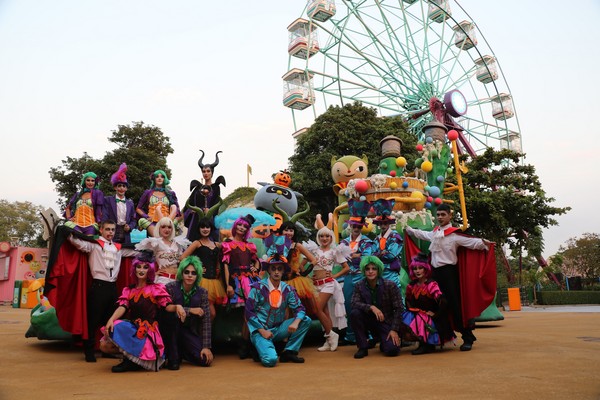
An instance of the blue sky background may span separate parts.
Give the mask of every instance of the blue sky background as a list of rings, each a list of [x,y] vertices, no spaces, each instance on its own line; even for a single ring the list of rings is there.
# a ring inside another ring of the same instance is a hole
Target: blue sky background
[[[175,152],[167,161],[173,171],[172,186],[181,198],[186,198],[190,180],[200,177],[196,162],[201,148],[211,157],[217,150],[224,150],[217,173],[225,176],[228,183],[225,194],[246,183],[246,163],[253,165],[250,185],[269,180],[272,173],[287,166],[287,158],[294,152],[293,127],[290,111],[282,106],[282,75],[287,71],[287,25],[300,16],[306,2],[299,0],[251,2],[234,0],[218,2],[178,1],[93,1],[59,0],[48,2],[0,0],[0,129],[2,166],[10,183],[0,191],[0,197],[12,201],[29,201],[59,210],[48,170],[68,156],[79,157],[86,151],[98,159],[113,148],[106,139],[117,125],[140,121],[160,127],[171,139]],[[499,60],[514,99],[528,163],[535,165],[547,194],[556,199],[555,206],[572,206],[574,210],[559,219],[560,226],[545,231],[547,257],[569,238],[587,232],[599,232],[600,219],[594,209],[600,196],[596,157],[600,154],[598,112],[599,72],[600,2],[592,0],[571,2],[506,0],[501,2],[462,0],[461,4],[477,24]]]

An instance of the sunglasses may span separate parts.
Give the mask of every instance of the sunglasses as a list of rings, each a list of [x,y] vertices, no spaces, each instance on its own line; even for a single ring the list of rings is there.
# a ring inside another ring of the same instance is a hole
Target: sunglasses
[[[184,271],[183,272],[184,275],[189,275],[196,276],[198,272],[190,270],[186,270]]]

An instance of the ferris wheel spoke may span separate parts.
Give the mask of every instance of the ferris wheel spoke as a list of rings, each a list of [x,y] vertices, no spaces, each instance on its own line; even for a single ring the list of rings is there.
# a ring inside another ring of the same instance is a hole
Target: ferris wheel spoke
[[[372,59],[376,58],[385,64],[385,68],[378,65],[377,71],[383,80],[390,84],[390,80],[398,83],[398,80],[388,73],[395,68],[393,67],[400,64],[399,63],[395,56],[380,39],[379,35],[371,29],[361,16],[361,15],[355,12],[355,17],[365,31],[367,36],[368,36],[371,42],[364,47],[360,47],[355,44],[349,34],[344,30],[343,34],[346,39],[352,43],[359,53],[365,54],[367,49],[370,50],[368,59]],[[403,73],[403,78],[408,79],[415,85],[418,83],[416,82],[410,73]]]

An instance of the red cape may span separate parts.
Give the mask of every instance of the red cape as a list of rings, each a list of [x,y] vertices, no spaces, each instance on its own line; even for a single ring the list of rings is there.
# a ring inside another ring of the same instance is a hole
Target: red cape
[[[44,294],[56,310],[59,325],[65,331],[75,335],[81,335],[83,339],[89,338],[87,315],[87,293],[92,280],[91,274],[88,267],[88,254],[79,251],[66,239],[71,232],[67,227],[60,227],[57,233],[55,244],[51,250],[46,276]],[[132,283],[128,273],[132,260],[128,258],[122,258],[121,266],[117,282],[118,291]],[[80,238],[85,238],[76,234]]]
[[[497,278],[496,274],[495,245],[492,243],[488,251],[472,250],[464,247],[460,247],[457,253],[458,261],[463,323],[465,327],[471,325],[471,320],[479,316],[492,302],[496,294],[496,288]],[[405,235],[404,247],[407,265],[410,265],[410,260],[421,251],[409,235]],[[465,235],[462,233],[454,233],[459,234]]]

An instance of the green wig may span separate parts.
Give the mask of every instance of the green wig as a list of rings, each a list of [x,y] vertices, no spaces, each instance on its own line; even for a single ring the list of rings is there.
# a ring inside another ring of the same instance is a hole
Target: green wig
[[[198,257],[193,255],[187,257],[181,261],[178,267],[176,278],[177,281],[183,281],[183,272],[188,266],[192,265],[197,273],[197,277],[194,285],[199,285],[202,278],[203,268],[202,263]]]
[[[167,175],[164,171],[159,169],[159,170],[154,171],[151,176],[151,188],[154,188],[155,186],[155,180],[156,178],[159,174],[163,176],[164,178],[164,182],[163,187],[167,187],[165,186],[169,185],[170,181]]]
[[[95,184],[94,188],[98,188],[98,184],[99,184],[97,177],[97,175],[93,172],[89,171],[91,172],[86,172],[83,176],[81,181],[81,185],[84,189],[86,187],[85,184],[85,180],[90,177],[94,178],[95,180]]]
[[[365,256],[361,258],[360,267],[361,272],[364,276],[365,272],[365,269],[367,265],[372,264],[376,266],[378,270],[378,272],[377,277],[381,277],[383,273],[384,268],[384,264],[383,263],[378,257],[374,256]]]

